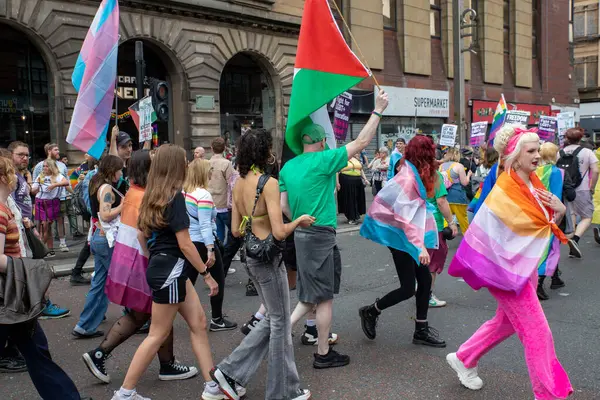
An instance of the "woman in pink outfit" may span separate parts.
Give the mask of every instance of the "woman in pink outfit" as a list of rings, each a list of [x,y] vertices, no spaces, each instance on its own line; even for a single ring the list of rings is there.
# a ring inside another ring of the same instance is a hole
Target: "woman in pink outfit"
[[[474,335],[461,345],[457,353],[448,354],[447,361],[457,374],[461,383],[472,391],[482,389],[483,381],[478,377],[477,364],[482,356],[509,337],[516,333],[523,345],[533,391],[536,400],[565,399],[574,392],[566,373],[556,356],[552,334],[548,323],[536,294],[538,261],[544,258],[541,250],[537,255],[536,241],[543,235],[537,236],[516,252],[514,257],[503,257],[498,267],[493,266],[494,256],[480,257],[475,249],[483,249],[494,246],[495,241],[482,238],[485,234],[471,237],[469,229],[449,269],[449,274],[463,277],[467,283],[476,289],[486,287],[498,303],[496,315],[480,327]],[[565,207],[556,196],[546,191],[534,172],[540,159],[539,150],[539,139],[536,133],[508,125],[496,135],[494,146],[500,155],[505,170],[486,200],[485,205],[490,210],[479,211],[472,224],[492,236],[500,234],[501,228],[493,217],[495,212],[500,217],[503,208],[510,208],[517,219],[535,213],[539,217],[533,221],[540,224],[545,235],[551,237],[547,244],[558,242],[549,232],[564,240],[555,226],[564,217]],[[527,224],[517,224],[512,227],[514,238],[522,240],[532,233]],[[506,271],[522,271],[519,285],[503,277],[509,276]],[[506,202],[506,187],[515,189],[508,197],[520,199],[514,203]],[[497,251],[506,254],[505,248]],[[490,259],[490,265],[483,265]],[[531,280],[527,278],[531,271]]]

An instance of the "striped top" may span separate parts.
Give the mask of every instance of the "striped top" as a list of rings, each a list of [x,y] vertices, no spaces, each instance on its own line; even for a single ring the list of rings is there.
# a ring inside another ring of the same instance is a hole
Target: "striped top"
[[[21,258],[21,250],[19,244],[19,230],[17,226],[15,218],[9,208],[5,204],[0,204],[0,234],[5,235],[4,249],[3,254],[7,256],[16,257]]]
[[[216,211],[212,196],[205,188],[198,188],[190,193],[184,193],[185,196],[187,212],[190,218],[190,225],[189,230],[190,236],[193,242],[200,242],[206,245],[214,245],[213,228],[213,222],[216,217]]]

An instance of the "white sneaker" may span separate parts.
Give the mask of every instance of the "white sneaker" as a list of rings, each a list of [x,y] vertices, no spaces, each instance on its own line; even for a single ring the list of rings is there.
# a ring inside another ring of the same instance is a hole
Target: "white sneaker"
[[[432,293],[429,300],[429,307],[432,308],[438,308],[443,307],[447,305],[447,302],[442,300],[438,299],[435,294]]]
[[[296,392],[296,397],[293,397],[292,400],[307,400],[311,398],[311,392],[307,389],[298,389],[297,394]]]
[[[237,270],[233,268],[229,268],[228,271],[228,275],[234,274],[236,271]]]
[[[59,248],[61,252],[69,252],[69,248],[67,247],[66,243],[60,243]]]
[[[127,397],[127,398],[120,395],[119,391],[115,391],[113,396],[111,400],[152,400],[149,398],[145,398],[140,395],[135,391],[133,392],[131,396]]]
[[[218,385],[213,387],[214,386],[208,386],[205,382],[204,386],[204,390],[201,397],[204,400],[227,400],[229,399],[221,390]],[[236,391],[240,399],[246,395],[246,388],[236,384]]]
[[[241,261],[241,256],[240,258],[239,252],[235,254],[232,260],[233,261]]]
[[[451,353],[447,355],[446,359],[448,363],[457,374],[462,385],[469,389],[474,390],[480,390],[483,386],[483,382],[478,376],[477,367],[471,368],[466,368],[463,363],[463,362],[458,359],[456,353]]]

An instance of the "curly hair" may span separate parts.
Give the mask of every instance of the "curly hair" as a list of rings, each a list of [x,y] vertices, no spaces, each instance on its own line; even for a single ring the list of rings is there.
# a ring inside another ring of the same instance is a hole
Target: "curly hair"
[[[433,140],[429,137],[421,135],[417,135],[411,140],[409,142],[405,150],[404,156],[401,160],[401,165],[404,165],[404,161],[408,161],[415,166],[424,185],[427,192],[427,197],[432,197],[435,192],[435,187],[438,180],[437,172],[436,149]]]
[[[241,178],[245,178],[253,165],[261,171],[266,171],[271,157],[271,149],[273,141],[271,134],[267,131],[263,129],[253,129],[242,136],[239,140],[238,154],[236,160]]]
[[[495,137],[493,146],[500,156],[500,163],[504,170],[509,171],[519,155],[523,147],[523,144],[527,142],[539,142],[539,137],[536,132],[528,131],[519,138],[514,150],[507,154],[506,153],[509,142],[515,134],[515,128],[527,129],[524,126],[516,124],[507,124],[502,127]]]

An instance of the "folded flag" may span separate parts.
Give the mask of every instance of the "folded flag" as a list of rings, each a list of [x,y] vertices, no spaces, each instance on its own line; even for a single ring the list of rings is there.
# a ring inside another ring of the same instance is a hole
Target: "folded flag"
[[[361,236],[378,243],[410,254],[417,263],[422,247],[435,250],[439,247],[437,226],[434,215],[434,206],[428,203],[426,190],[416,168],[406,160],[399,172],[392,178],[376,196],[365,217],[360,230]]]
[[[285,139],[288,146],[296,154],[301,154],[303,150],[301,132],[304,127],[311,123],[319,124],[325,129],[327,136],[327,145],[331,148],[335,148],[335,140],[331,123],[326,107],[334,98],[371,75],[370,71],[365,67],[348,46],[336,23],[327,0],[306,0],[304,10],[299,38]]]
[[[485,287],[508,291],[519,294],[547,257],[554,236],[564,243],[567,239],[553,221],[553,211],[547,208],[545,212],[528,187],[514,171],[510,175],[505,172],[501,174],[470,225],[451,263],[448,271],[451,276],[461,277],[475,290]],[[537,175],[533,172],[530,178],[534,188],[546,189]]]
[[[67,137],[67,142],[97,159],[100,158],[106,146],[106,137],[114,99],[117,74],[117,62],[119,35],[119,9],[117,0],[103,0],[96,14],[84,41],[72,75],[72,83],[78,94]]]

